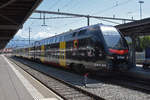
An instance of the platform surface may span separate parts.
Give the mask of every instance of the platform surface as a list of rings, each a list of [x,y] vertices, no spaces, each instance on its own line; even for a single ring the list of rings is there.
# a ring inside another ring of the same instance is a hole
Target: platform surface
[[[37,81],[30,76],[30,75],[26,73],[21,69],[11,62],[4,56],[2,55],[0,55],[0,100],[59,100],[62,98],[59,98],[56,94],[52,93],[53,92],[49,90]]]
[[[142,78],[140,79],[150,80],[150,69],[144,70],[142,66],[143,65],[138,65],[137,63],[136,67],[133,67],[133,68],[128,71],[130,72],[125,73],[130,76],[131,76],[131,75],[136,78]]]

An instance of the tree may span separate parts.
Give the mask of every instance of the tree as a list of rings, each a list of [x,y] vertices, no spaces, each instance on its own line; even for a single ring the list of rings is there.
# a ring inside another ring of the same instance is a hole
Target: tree
[[[140,39],[140,46],[143,50],[144,49],[148,47],[150,47],[150,36],[145,36],[141,38]]]

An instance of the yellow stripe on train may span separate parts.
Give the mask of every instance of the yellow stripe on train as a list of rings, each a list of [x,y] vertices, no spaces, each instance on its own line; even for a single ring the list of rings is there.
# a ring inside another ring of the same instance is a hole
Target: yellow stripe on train
[[[66,67],[66,42],[60,42],[59,45],[59,64],[64,67]]]

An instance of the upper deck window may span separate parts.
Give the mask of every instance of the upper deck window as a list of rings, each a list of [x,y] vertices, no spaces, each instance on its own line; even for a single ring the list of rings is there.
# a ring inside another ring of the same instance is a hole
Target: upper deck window
[[[64,40],[67,41],[71,39],[72,38],[72,34],[67,34],[64,36]]]
[[[77,33],[78,32],[74,32],[72,35],[72,37],[75,37]]]
[[[85,34],[87,30],[81,30],[80,32],[79,30],[78,36],[85,35]]]

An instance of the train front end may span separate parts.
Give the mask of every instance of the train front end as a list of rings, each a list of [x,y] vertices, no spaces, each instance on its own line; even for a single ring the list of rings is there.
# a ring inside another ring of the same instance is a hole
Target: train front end
[[[129,61],[129,51],[127,43],[124,37],[115,27],[111,26],[100,26],[101,32],[103,36],[105,47],[106,56],[107,66],[110,70],[124,72],[124,71],[128,71],[131,66],[130,62]]]

